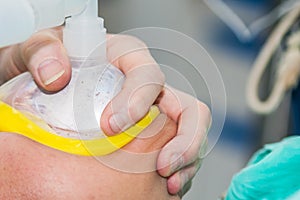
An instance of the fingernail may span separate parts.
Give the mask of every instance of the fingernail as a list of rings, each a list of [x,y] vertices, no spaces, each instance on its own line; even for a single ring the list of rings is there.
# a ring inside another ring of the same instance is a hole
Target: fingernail
[[[65,71],[62,65],[58,60],[54,59],[48,59],[41,63],[38,68],[38,72],[41,80],[46,86],[51,84],[60,78],[65,72]]]
[[[120,113],[116,113],[118,114],[114,114],[109,120],[109,122],[111,129],[114,131],[112,132],[119,133],[121,131],[123,131],[130,127],[129,126],[127,123],[127,118],[124,114]]]
[[[184,162],[183,157],[178,154],[173,154],[175,155],[171,156],[170,164],[171,166],[171,173],[173,173],[180,169],[183,166]]]

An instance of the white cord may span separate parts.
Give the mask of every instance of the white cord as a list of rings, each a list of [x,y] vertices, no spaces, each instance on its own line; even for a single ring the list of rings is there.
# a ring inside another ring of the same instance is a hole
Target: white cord
[[[240,41],[247,41],[251,39],[252,37],[250,30],[248,28],[239,16],[225,3],[221,0],[203,0],[206,4],[219,18],[221,20],[233,31]]]
[[[252,40],[265,29],[271,26],[279,20],[283,16],[287,13],[291,11],[296,6],[300,5],[300,0],[285,0],[283,3],[276,7],[267,14],[261,17],[247,26],[243,20],[222,0],[204,0],[204,2],[229,28],[233,31],[240,41],[247,42]]]
[[[269,114],[277,108],[281,101],[286,91],[297,85],[300,72],[300,53],[299,49],[300,45],[300,33],[298,32],[294,34],[289,38],[288,43],[288,49],[281,60],[279,68],[277,72],[276,82],[271,93],[269,97],[266,101],[261,101],[258,96],[259,84],[263,74],[268,65],[271,58],[276,50],[280,44],[282,39],[297,19],[300,14],[300,5],[293,10],[281,21],[272,34],[263,48],[260,54],[255,62],[248,81],[246,93],[249,106],[256,112],[262,114]]]

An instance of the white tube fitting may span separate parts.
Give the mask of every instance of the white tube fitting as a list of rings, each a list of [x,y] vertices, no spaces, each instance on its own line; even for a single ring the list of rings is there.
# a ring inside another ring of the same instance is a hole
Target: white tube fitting
[[[64,31],[63,38],[64,45],[67,50],[70,57],[74,57],[83,59],[88,58],[96,59],[99,61],[106,61],[106,30],[104,27],[104,20],[98,17],[98,0],[89,0],[85,10],[78,15],[73,16],[67,19]]]
[[[2,47],[22,42],[29,38],[32,34],[39,30],[47,28],[55,27],[63,24],[66,16],[72,16],[80,13],[86,8],[88,0],[0,0],[0,24],[1,28],[0,35],[0,47]]]

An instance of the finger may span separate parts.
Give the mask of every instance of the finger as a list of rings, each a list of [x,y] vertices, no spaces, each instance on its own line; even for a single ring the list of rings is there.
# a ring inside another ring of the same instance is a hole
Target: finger
[[[129,36],[112,36],[108,41],[108,59],[125,74],[126,79],[121,92],[110,102],[104,111],[101,118],[101,127],[107,135],[112,135],[128,128],[145,116],[151,106],[161,91],[164,84],[164,76],[158,65],[152,57],[147,48],[146,45],[137,39]]]
[[[198,101],[194,98],[188,95],[173,89],[169,88],[164,90],[164,94],[159,101],[159,105],[162,110],[169,116],[175,120],[178,124],[177,136],[164,147],[159,155],[157,165],[160,175],[167,177],[184,167],[194,162],[200,157],[199,153],[204,153],[206,148],[207,137],[207,133],[211,122],[211,116],[208,107],[204,104]],[[167,104],[167,102],[173,102],[173,104]]]
[[[169,193],[174,195],[180,193],[181,197],[182,196],[189,190],[191,186],[191,182],[196,173],[199,169],[201,165],[200,159],[197,160],[197,161],[180,171],[179,171],[168,178],[167,185]]]
[[[70,79],[71,75],[71,69],[67,53],[66,52],[61,41],[61,28],[51,29],[39,32],[34,35],[29,39],[25,42],[21,44],[13,46],[6,50],[6,55],[4,59],[1,64],[2,65],[6,66],[6,73],[7,79],[17,75],[22,72],[30,71],[34,79],[39,86],[47,91],[53,92],[61,89],[67,84]]]

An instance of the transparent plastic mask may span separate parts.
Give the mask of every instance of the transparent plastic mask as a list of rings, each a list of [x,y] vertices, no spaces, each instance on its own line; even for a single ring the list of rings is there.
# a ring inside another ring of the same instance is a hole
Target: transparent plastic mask
[[[79,14],[71,17],[66,20],[63,32],[63,40],[64,46],[69,55],[72,67],[72,77],[70,82],[64,89],[57,93],[50,94],[44,92],[37,86],[32,77],[28,72],[20,75],[0,87],[0,115],[2,119],[0,122],[0,131],[5,132],[11,132],[21,135],[52,148],[76,155],[89,156],[93,155],[100,156],[109,154],[121,148],[130,142],[148,126],[160,113],[159,109],[155,106],[151,107],[147,115],[138,122],[123,132],[113,136],[105,136],[101,130],[100,125],[100,119],[103,111],[111,99],[121,90],[124,80],[124,75],[115,67],[106,61],[106,30],[104,26],[104,20],[98,17],[98,0],[88,0],[84,10]]]
[[[64,89],[57,93],[52,94],[46,93],[39,88],[34,81],[31,75],[27,72],[18,76],[7,83],[0,87],[0,100],[6,103],[24,114],[33,121],[52,133],[57,134],[64,137],[78,139],[91,139],[104,137],[103,133],[100,129],[100,119],[103,111],[111,99],[121,90],[124,80],[124,76],[120,70],[106,62],[100,63],[95,60],[83,60],[71,58],[72,68],[72,77],[70,83]]]

